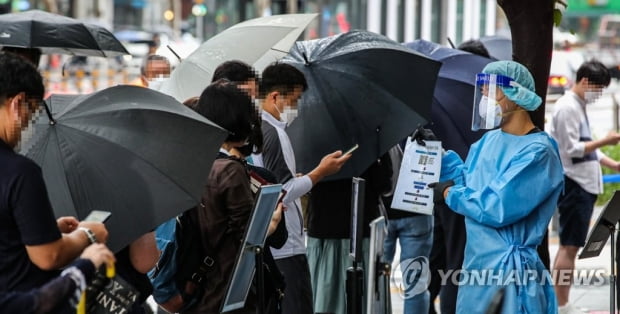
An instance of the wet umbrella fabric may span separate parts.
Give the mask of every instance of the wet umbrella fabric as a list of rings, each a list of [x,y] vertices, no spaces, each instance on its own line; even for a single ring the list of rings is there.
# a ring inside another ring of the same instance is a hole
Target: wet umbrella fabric
[[[38,10],[32,10],[24,12],[5,14],[0,15],[0,46],[27,48],[40,48],[44,54],[56,53],[83,56],[93,56],[110,57],[129,54],[124,47],[111,32],[100,26],[83,23],[78,20],[71,18]]]
[[[364,31],[353,31],[344,34],[317,40],[297,42],[283,62],[291,64],[304,73],[309,87],[298,103],[299,117],[287,128],[296,156],[297,169],[304,174],[316,166],[325,154],[338,150],[344,151],[359,143],[359,147],[337,175],[331,176],[328,180],[358,176],[378,158],[401,140],[412,133],[418,125],[425,124],[430,118],[430,109],[435,82],[440,63],[412,51],[382,35]]]
[[[469,146],[479,139],[485,131],[471,131],[471,124],[476,74],[481,72],[485,65],[493,60],[463,51],[441,46],[435,43],[422,40],[418,40],[404,45],[412,49],[442,63],[434,91],[431,118],[432,123],[428,126],[442,142],[443,148],[453,150],[465,160],[469,150]]]
[[[223,62],[233,60],[239,60],[254,66],[257,71],[262,71],[263,68],[285,56],[289,50],[310,22],[315,18],[318,14],[286,14],[253,19],[234,25],[205,42],[195,51],[182,61],[171,75],[170,79],[165,82],[159,90],[164,93],[172,96],[182,102],[190,98],[199,96],[211,81],[214,70]]]
[[[510,38],[499,36],[484,36],[479,39],[488,51],[490,56],[498,60],[512,60],[512,42]]]
[[[93,209],[113,212],[106,225],[110,233],[108,244],[111,249],[117,251],[138,237],[179,213],[198,204],[213,161],[226,135],[225,131],[168,96],[145,88],[130,86],[117,86],[93,94],[81,96],[53,96],[45,101],[52,104],[55,112],[53,125],[46,114],[41,112],[32,126],[31,135],[22,145],[22,153],[31,158],[41,166],[51,202],[57,216],[74,216],[83,220]]]

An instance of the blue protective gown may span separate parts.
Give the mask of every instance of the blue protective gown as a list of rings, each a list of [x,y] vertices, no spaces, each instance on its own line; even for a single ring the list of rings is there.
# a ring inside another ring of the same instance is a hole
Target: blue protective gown
[[[457,301],[457,313],[484,313],[494,294],[502,287],[506,287],[502,313],[557,313],[557,303],[549,272],[545,268],[535,249],[541,242],[556,207],[558,198],[563,188],[563,170],[555,141],[545,133],[541,132],[520,136],[513,135],[497,130],[487,132],[478,142],[472,145],[465,164],[453,150],[445,153],[442,159],[441,181],[452,179],[456,184],[450,189],[445,202],[454,211],[465,216],[467,237],[462,274],[458,279],[460,284]]]

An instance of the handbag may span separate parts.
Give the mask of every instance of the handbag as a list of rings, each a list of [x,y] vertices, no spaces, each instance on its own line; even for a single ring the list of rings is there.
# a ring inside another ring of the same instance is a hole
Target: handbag
[[[91,283],[86,289],[86,312],[90,314],[112,314],[131,313],[135,303],[139,300],[140,295],[139,291],[118,274],[112,278],[107,278],[104,271],[99,270],[95,273],[95,277]]]

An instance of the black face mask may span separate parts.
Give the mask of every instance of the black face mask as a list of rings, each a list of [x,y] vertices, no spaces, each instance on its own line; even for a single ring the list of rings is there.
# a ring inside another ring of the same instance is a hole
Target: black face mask
[[[251,155],[254,151],[254,145],[251,143],[250,143],[243,146],[237,147],[237,149],[242,155],[246,157]]]

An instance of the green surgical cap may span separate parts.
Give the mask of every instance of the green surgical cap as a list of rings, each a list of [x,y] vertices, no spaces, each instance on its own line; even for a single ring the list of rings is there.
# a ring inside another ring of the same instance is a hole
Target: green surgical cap
[[[512,61],[496,61],[486,65],[482,72],[486,74],[496,74],[509,77],[513,80],[510,87],[499,86],[504,94],[511,100],[528,111],[536,110],[542,102],[542,100],[535,92],[534,80],[527,68],[519,63]]]

